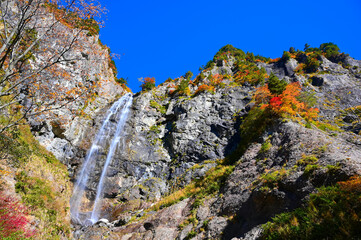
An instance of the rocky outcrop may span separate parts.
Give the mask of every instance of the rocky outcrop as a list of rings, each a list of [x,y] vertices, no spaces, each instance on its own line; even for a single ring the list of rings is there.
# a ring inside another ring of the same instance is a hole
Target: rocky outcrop
[[[108,108],[110,104],[119,98],[125,91],[122,86],[116,83],[113,70],[110,66],[110,58],[108,48],[100,43],[98,35],[90,36],[83,32],[79,34],[76,30],[70,28],[59,23],[53,31],[58,31],[61,36],[66,32],[70,37],[77,33],[77,45],[66,52],[64,59],[73,59],[58,64],[62,71],[66,72],[67,80],[63,79],[59,79],[53,84],[59,84],[68,89],[72,89],[78,86],[89,86],[89,88],[93,88],[94,96],[72,100],[67,103],[59,102],[53,106],[54,110],[50,112],[51,118],[44,116],[44,118],[29,118],[28,120],[32,127],[33,132],[41,144],[51,152],[71,170],[77,167],[78,163],[83,157],[89,146],[90,137],[95,134],[88,132],[92,130],[98,115],[103,113],[104,108]],[[61,49],[66,47],[68,42],[64,41],[59,43],[57,47]],[[41,62],[42,56],[37,56]],[[57,40],[55,39],[50,39],[49,42]]]
[[[360,105],[360,89],[357,68],[345,68],[321,56],[319,74],[299,74],[294,71],[299,63],[296,59],[274,63],[259,63],[270,73],[274,73],[290,82],[299,81],[303,86],[303,90],[316,97],[316,105],[320,110],[320,119],[333,124],[334,129],[311,126],[305,127],[301,122],[287,121],[279,121],[268,127],[264,133],[241,155],[233,173],[229,176],[219,194],[203,201],[203,205],[196,207],[191,204],[192,214],[183,218],[182,228],[174,228],[161,221],[154,223],[151,217],[143,217],[136,223],[128,224],[124,221],[118,236],[128,239],[161,239],[167,236],[173,239],[257,239],[261,233],[260,225],[268,221],[276,214],[299,207],[318,187],[330,185],[361,173],[361,139],[350,128],[358,118],[353,112],[344,113],[346,109]],[[116,160],[119,173],[108,179],[113,183],[113,195],[124,207],[111,220],[122,219],[126,216],[143,216],[142,209],[135,211],[125,207],[135,201],[156,200],[165,195],[185,186],[193,180],[202,179],[208,170],[217,164],[215,160],[224,158],[235,150],[240,141],[239,127],[251,108],[254,89],[251,85],[233,86],[229,83],[216,89],[214,94],[206,91],[191,97],[181,97],[167,94],[174,83],[165,83],[156,89],[135,96],[131,117],[128,122],[126,143],[127,151],[117,154]],[[218,62],[212,70],[214,75],[222,72],[235,75],[234,69],[225,62]],[[166,208],[159,212],[150,214],[159,218],[170,209]],[[118,231],[112,226],[108,226],[99,231]],[[190,86],[192,94],[197,89]],[[173,222],[172,217],[166,221]],[[83,229],[81,234],[89,230]]]
[[[301,55],[297,60],[293,58],[268,63],[256,62],[259,68],[263,67],[268,74],[273,73],[289,82],[300,82],[306,97],[318,100],[313,103],[320,109],[320,122],[308,123],[292,120],[280,120],[267,127],[261,136],[249,143],[241,154],[236,156],[233,173],[226,178],[217,192],[203,196],[201,203],[193,196],[182,197],[171,204],[154,207],[153,203],[195,181],[202,180],[220,161],[235,153],[242,141],[240,127],[254,105],[252,99],[256,87],[250,83],[234,83],[231,79],[239,70],[232,65],[237,61],[231,57],[227,60],[217,60],[213,68],[205,70],[203,82],[192,82],[188,85],[191,95],[170,94],[185,78],[165,83],[155,89],[135,95],[129,119],[126,124],[126,132],[117,149],[106,177],[104,195],[104,219],[89,227],[74,226],[76,239],[98,239],[102,236],[112,239],[257,239],[262,231],[260,226],[268,221],[276,214],[294,209],[302,205],[319,186],[327,186],[361,173],[361,157],[360,118],[357,106],[361,105],[360,62],[348,57],[344,60],[350,67],[334,63],[323,56],[319,57],[320,65],[317,73],[301,73],[296,69],[306,61]],[[33,123],[33,129],[40,141],[68,166],[72,177],[74,177],[97,130],[101,125],[103,115],[110,104],[123,90],[113,83],[110,70],[97,65],[92,69],[102,72],[103,78],[109,80],[99,91],[98,96],[86,107],[82,102],[71,107],[83,107],[87,117],[73,116],[69,109],[60,110],[59,115],[66,115],[72,120],[65,124],[56,120],[43,123]],[[88,200],[93,201],[104,159],[99,159],[97,168],[92,172],[92,180],[86,187]],[[228,78],[212,91],[195,92],[201,84],[209,84],[209,75],[225,74]]]

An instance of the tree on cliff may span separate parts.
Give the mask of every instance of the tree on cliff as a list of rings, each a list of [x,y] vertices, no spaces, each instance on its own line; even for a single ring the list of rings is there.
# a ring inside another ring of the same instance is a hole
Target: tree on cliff
[[[80,59],[76,54],[69,54],[75,50],[83,50],[79,39],[97,34],[99,29],[100,20],[105,10],[94,0],[8,0],[0,2],[0,124],[0,133],[7,129],[20,123],[25,118],[44,117],[44,113],[64,107],[68,103],[83,97],[88,97],[92,94],[97,83],[93,81],[83,81],[74,82],[66,68]],[[85,72],[83,79],[89,79]]]

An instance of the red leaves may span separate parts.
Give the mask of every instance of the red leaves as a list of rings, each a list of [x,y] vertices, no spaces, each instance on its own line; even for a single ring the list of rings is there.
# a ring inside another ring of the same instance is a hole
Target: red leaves
[[[256,104],[260,105],[261,109],[267,108],[272,112],[277,115],[284,116],[284,115],[293,116],[299,115],[307,120],[309,120],[317,117],[318,109],[316,108],[308,108],[305,103],[299,101],[296,97],[300,95],[301,89],[300,84],[297,82],[291,83],[287,85],[284,91],[280,95],[276,96],[272,94],[269,90],[267,85],[261,87],[256,90],[255,96]]]
[[[26,207],[14,198],[6,195],[2,192],[0,194],[0,238],[2,239],[8,237],[12,239],[24,239],[24,237],[30,237],[36,235],[35,231],[28,230],[29,221],[27,217],[28,212]]]
[[[274,97],[270,100],[270,104],[268,105],[272,106],[270,107],[276,109],[280,108],[281,104],[283,103],[280,97]]]

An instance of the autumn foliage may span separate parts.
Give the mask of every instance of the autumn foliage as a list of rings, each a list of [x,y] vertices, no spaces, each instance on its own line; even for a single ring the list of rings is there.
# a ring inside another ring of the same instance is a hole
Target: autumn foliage
[[[96,0],[74,0],[70,1],[54,0],[18,0],[14,1],[0,1],[1,22],[0,37],[0,109],[13,109],[12,117],[0,125],[0,133],[19,124],[25,118],[33,118],[38,121],[43,121],[57,116],[56,110],[62,108],[70,103],[82,100],[86,101],[92,99],[97,93],[101,81],[86,68],[96,62],[103,61],[107,62],[109,58],[102,58],[104,50],[94,43],[90,47],[83,43],[89,34],[93,35],[98,33],[104,8],[100,6]],[[74,105],[68,110],[75,112],[79,106]],[[80,66],[84,66],[83,70],[78,72]],[[81,57],[76,54],[81,52]]]
[[[233,77],[235,82],[239,84],[243,84],[246,82],[250,83],[251,85],[255,85],[263,83],[265,78],[269,77],[268,76],[264,68],[258,68],[258,66],[252,62],[239,62],[237,65],[237,72],[235,73]]]
[[[359,175],[346,181],[340,182],[335,186],[322,187],[318,189],[317,193],[311,194],[308,201],[303,206],[292,211],[279,214],[272,218],[273,219],[264,225],[261,239],[277,240],[282,239],[359,239],[361,232],[360,224],[361,216],[361,206],[360,202],[361,192],[361,179]]]
[[[202,92],[208,91],[209,92],[214,92],[214,86],[210,86],[206,84],[202,84],[202,86],[201,84],[195,92],[194,95],[196,95]]]
[[[256,91],[255,98],[257,104],[259,104],[261,109],[267,109],[275,115],[282,116],[289,116],[293,117],[296,116],[300,116],[306,119],[306,120],[310,120],[317,117],[318,109],[316,108],[309,108],[306,103],[299,101],[297,97],[301,94],[301,87],[299,83],[295,82],[296,83],[291,83],[286,86],[284,91],[279,95],[272,94],[267,85],[261,87]]]
[[[146,78],[139,80],[143,83],[141,85],[142,91],[148,91],[154,88],[155,86],[155,78],[153,77],[144,77]]]
[[[98,27],[102,24],[100,21],[96,21],[95,18],[96,17],[100,18],[105,12],[105,8],[104,8],[92,0],[88,1],[82,0],[74,1],[73,4],[68,4],[64,6],[61,1],[53,0],[48,0],[46,5],[51,12],[53,13],[57,20],[67,27],[80,29],[88,31],[88,35],[91,36],[99,34],[100,27]]]
[[[37,233],[28,229],[29,225],[29,220],[27,216],[28,212],[26,207],[18,201],[12,197],[7,196],[2,192],[0,194],[0,239],[15,239],[13,240],[22,239],[26,239],[33,236]]]

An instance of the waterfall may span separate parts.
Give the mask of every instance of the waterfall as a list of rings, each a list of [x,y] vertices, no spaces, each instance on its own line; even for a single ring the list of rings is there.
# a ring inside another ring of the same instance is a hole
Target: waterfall
[[[125,95],[113,104],[106,114],[106,116],[88,152],[77,178],[70,203],[71,216],[74,221],[82,225],[93,224],[99,220],[101,212],[101,204],[104,191],[104,183],[107,173],[108,168],[111,163],[114,154],[118,144],[124,133],[123,129],[129,114],[132,101],[132,96],[130,93]],[[96,190],[96,194],[91,213],[84,213],[80,210],[86,204],[83,200],[85,199],[86,188],[89,182],[90,174],[93,173],[95,166],[100,159],[102,153],[107,151],[106,158]],[[114,131],[114,121],[116,124],[116,128]]]

